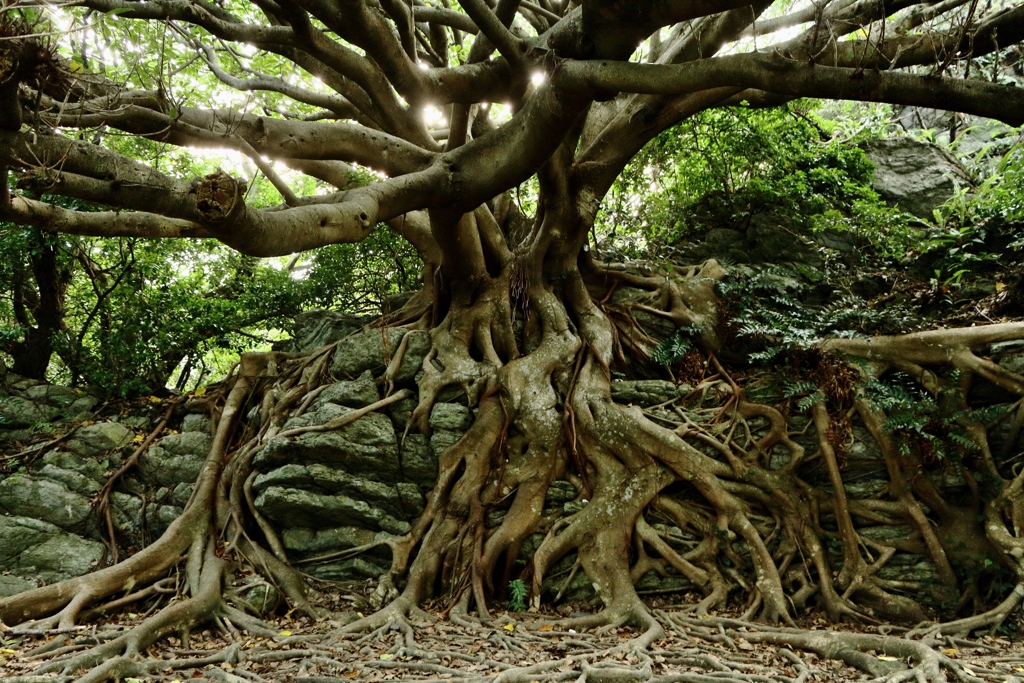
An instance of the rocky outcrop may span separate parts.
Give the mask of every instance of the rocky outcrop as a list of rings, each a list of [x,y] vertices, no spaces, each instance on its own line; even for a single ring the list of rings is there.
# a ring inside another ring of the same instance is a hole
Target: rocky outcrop
[[[292,331],[292,338],[275,344],[273,349],[288,352],[301,352],[310,351],[330,343],[344,339],[361,328],[370,321],[362,317],[337,311],[321,310],[311,310],[303,313],[296,317]]]
[[[79,390],[44,383],[10,375],[6,389],[0,397],[0,429],[26,428],[35,427],[49,423],[88,418],[94,407],[99,403],[98,399]]]
[[[689,393],[691,387],[685,384],[679,385],[665,380],[642,380],[634,381],[616,380],[611,382],[611,394],[614,401],[625,404],[633,404],[643,407],[649,407],[665,403],[682,397]]]
[[[256,508],[281,530],[282,544],[297,559],[306,559],[371,543],[382,534],[405,534],[425,506],[424,493],[430,490],[437,475],[437,454],[458,440],[472,421],[468,407],[442,403],[435,405],[430,422],[435,431],[430,441],[420,434],[409,434],[401,444],[394,417],[373,412],[333,432],[310,432],[293,439],[281,438],[272,440],[254,459],[254,467],[262,473],[253,482]],[[337,382],[323,391],[306,414],[287,421],[283,429],[321,424],[380,398],[368,369],[357,380]],[[312,564],[308,570],[315,575],[334,580],[357,580],[380,575],[390,563],[387,553],[370,553],[343,561]]]
[[[731,263],[785,263],[794,264],[807,268],[820,269],[825,265],[821,249],[826,248],[835,251],[852,253],[860,246],[852,236],[830,230],[814,234],[805,226],[792,224],[791,218],[768,211],[753,214],[726,226],[715,226],[702,235],[691,236],[689,243],[676,245],[687,259],[697,262],[712,258]]]
[[[323,579],[358,582],[379,577],[390,566],[390,552],[383,540],[407,532],[421,513],[437,477],[439,456],[460,439],[473,422],[474,410],[461,394],[445,393],[449,398],[434,405],[429,418],[430,436],[405,431],[416,397],[393,403],[383,412],[369,413],[340,429],[274,438],[254,457],[252,491],[256,509],[273,525],[290,560],[305,560],[303,570]],[[28,464],[0,479],[0,596],[89,571],[106,562],[105,549],[93,510],[93,497],[152,427],[160,415],[96,418],[77,423],[71,419],[97,402],[79,392],[9,377],[6,405],[26,406],[23,413],[51,415],[64,438],[34,452]],[[119,543],[128,551],[150,542],[182,513],[211,444],[211,420],[204,414],[178,415],[170,430],[157,440],[120,482],[111,499],[111,512]],[[382,398],[382,371],[404,334],[359,328],[341,339],[333,361],[351,370],[320,391],[303,414],[290,417],[283,430],[320,425]],[[860,499],[880,494],[888,485],[887,472],[876,442],[857,424],[845,451],[844,479],[849,496]],[[662,380],[614,380],[611,384],[612,400],[643,410],[666,425],[679,420],[668,404],[689,394],[691,387]],[[547,573],[543,590],[577,600],[594,595],[584,572],[572,573],[576,558],[570,554]],[[575,514],[588,505],[587,493],[571,481],[554,481],[547,492],[543,514],[550,518]],[[901,577],[909,573],[926,582],[934,577],[934,565],[909,552],[899,552],[885,571]],[[429,340],[425,332],[410,332],[402,371],[410,384],[421,364]],[[670,570],[664,576],[651,572],[637,584],[642,594],[690,589],[684,578]],[[1004,420],[992,430],[993,452],[1004,453],[1024,446],[1024,436],[1013,431],[1014,420]],[[685,554],[700,541],[685,531],[652,518],[651,524],[672,547]],[[1024,370],[1024,348],[1004,343],[987,352],[1007,369]],[[817,448],[816,437],[801,415],[790,415],[792,437],[812,454]],[[977,384],[984,406],[1010,403],[996,388]],[[486,512],[485,525],[493,529],[503,521],[511,497]],[[32,433],[9,422],[0,434],[10,444]],[[966,483],[952,472],[937,482],[948,491],[965,491]],[[808,474],[808,483],[827,491],[830,484],[824,469]],[[772,453],[772,468],[782,468],[788,461],[788,450],[778,446]],[[544,538],[539,534],[524,540],[520,559],[524,560]],[[258,597],[266,609],[272,609],[278,598],[263,588]],[[636,289],[622,288],[623,305],[635,300]],[[307,326],[321,335],[327,327],[307,320]],[[365,548],[354,557],[338,556],[351,548]],[[756,439],[765,426],[752,425]],[[877,533],[889,533],[890,527],[879,526]]]
[[[64,578],[83,574],[97,567],[102,559],[105,551],[103,544],[65,531],[55,525],[30,517],[0,516],[0,567],[22,581],[0,576],[7,581],[0,580],[0,595],[7,595],[35,586],[38,581],[50,582]]]
[[[94,497],[159,418],[155,415],[116,416],[99,420],[91,411],[100,406],[100,400],[82,391],[7,375],[0,397],[0,414],[9,416],[16,411],[22,418],[6,419],[0,426],[0,448],[22,453],[26,458],[17,470],[0,476],[0,593],[14,593],[40,581],[50,582],[86,573],[105,561],[106,553],[94,507]],[[199,468],[210,447],[209,419],[201,415],[186,416],[179,433],[169,433],[148,450],[139,466],[124,480],[122,490],[112,493],[111,515],[121,543],[126,549],[139,548],[164,530],[182,511]],[[55,437],[41,441],[42,448],[20,448],[21,442],[37,441],[48,433]],[[35,422],[36,416],[45,416],[47,423]]]
[[[865,151],[869,160],[876,166],[872,186],[882,197],[902,210],[922,218],[931,219],[933,211],[954,195],[958,189],[970,187],[971,181],[955,157],[936,145],[905,136],[900,137],[872,140],[865,144]]]

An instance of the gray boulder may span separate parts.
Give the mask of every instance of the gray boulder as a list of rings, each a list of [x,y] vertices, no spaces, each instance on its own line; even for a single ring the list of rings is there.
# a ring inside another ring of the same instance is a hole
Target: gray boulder
[[[413,397],[409,397],[398,401],[389,405],[385,410],[390,417],[397,432],[404,432],[410,418],[418,403],[417,399]]]
[[[938,146],[908,137],[898,137],[870,141],[864,146],[867,157],[876,166],[872,186],[882,197],[902,210],[922,218],[931,218],[933,210],[952,197],[958,187],[970,186],[970,180],[954,157]]]
[[[67,442],[68,449],[81,456],[97,456],[123,448],[131,443],[135,432],[118,422],[105,421],[82,427],[75,432],[72,439]]]
[[[194,482],[181,482],[174,487],[169,496],[169,501],[174,505],[184,508],[191,497],[194,489]]]
[[[338,382],[328,386],[317,398],[311,406],[314,410],[328,403],[355,408],[360,408],[374,403],[380,400],[380,393],[372,376],[369,372],[364,372],[358,379]]]
[[[85,495],[89,495],[100,491],[102,487],[97,481],[76,471],[45,463],[35,472],[39,477],[48,479],[62,484],[71,491]]]
[[[406,331],[392,328],[386,329],[375,328],[362,331],[345,338],[338,346],[335,352],[331,367],[331,373],[338,378],[356,378],[368,370],[375,375],[381,374],[395,353]]]
[[[279,590],[270,584],[263,583],[254,587],[245,593],[245,601],[253,608],[257,616],[266,616],[274,612],[281,600],[281,595]]]
[[[898,560],[901,553],[896,553],[890,561],[877,572],[878,577],[886,580],[918,582],[928,585],[933,586],[939,583],[939,575],[934,563],[929,560],[924,560],[911,564],[900,564]],[[907,554],[908,557],[919,558],[919,556]]]
[[[550,484],[545,497],[545,502],[546,506],[561,506],[570,501],[574,500],[578,494],[575,486],[570,482],[562,480],[555,480]]]
[[[184,433],[189,432],[198,432],[209,433],[211,429],[211,421],[208,416],[201,414],[188,414],[183,419],[180,432]]]
[[[351,526],[323,529],[297,528],[289,528],[284,530],[281,535],[282,543],[286,549],[304,556],[320,554],[363,546],[373,542],[379,536],[376,532],[363,528]]]
[[[356,500],[344,495],[327,495],[299,489],[271,486],[263,491],[255,501],[256,508],[267,517],[284,527],[328,528],[338,526],[357,526],[399,535],[409,532],[410,524],[396,519],[379,508],[374,507],[363,500]]]
[[[441,454],[461,438],[472,422],[472,414],[468,408],[460,404],[440,402],[433,406],[429,420],[429,425],[432,431],[430,439],[430,444],[435,454]]]
[[[796,262],[815,268],[824,267],[824,261],[817,252],[816,245],[802,236],[788,225],[787,219],[772,213],[759,213],[752,216],[746,235],[747,241],[747,251],[752,262],[770,263],[785,262]]]
[[[422,489],[429,490],[435,485],[438,474],[438,460],[437,453],[423,434],[408,434],[405,438],[401,454],[401,470],[405,478],[417,484]]]
[[[159,440],[159,446],[166,451],[174,455],[191,456],[204,459],[208,456],[212,443],[212,438],[208,433],[192,431],[175,434],[171,434]]]
[[[10,388],[16,391],[21,392],[27,391],[30,388],[44,383],[37,380],[29,378],[25,378],[11,373],[7,380]]]
[[[147,483],[174,488],[177,484],[191,484],[197,479],[212,444],[212,437],[206,432],[183,432],[164,437],[155,445],[149,448],[141,457],[138,464],[138,476]]]
[[[283,425],[282,430],[287,431],[297,428],[302,428],[323,425],[352,411],[350,408],[333,403],[325,403],[321,402],[310,410],[299,416],[289,418]]]
[[[122,492],[114,491],[111,495],[111,511],[114,524],[117,529],[127,535],[133,541],[138,540],[141,529],[140,525],[143,518],[143,503],[140,498]]]
[[[140,479],[149,484],[165,486],[174,486],[178,484],[194,482],[202,469],[203,459],[192,455],[175,455],[158,446],[153,446],[139,459],[137,473]]]
[[[387,483],[397,482],[399,475],[398,443],[391,421],[383,414],[371,413],[340,429],[329,432],[314,432],[303,434],[294,439],[282,438],[272,439],[260,453],[255,456],[253,463],[256,469],[266,472],[289,463],[318,463]]]
[[[406,349],[395,378],[395,382],[399,384],[409,384],[421,370],[423,362],[430,349],[431,344],[429,332],[421,330],[415,330],[408,333],[408,340]]]
[[[304,489],[333,494],[343,494],[352,498],[365,501],[373,506],[381,508],[388,513],[400,517],[405,516],[403,501],[397,489],[384,483],[358,477],[343,471],[315,463],[308,466],[289,464],[265,474],[260,475],[253,481],[253,490],[259,493],[273,486]]]
[[[361,328],[367,321],[360,317],[336,311],[320,310],[314,310],[300,314],[295,320],[295,326],[293,330],[293,339],[274,344],[274,350],[290,352],[301,352],[310,351],[325,345],[345,338]]]
[[[151,538],[157,537],[164,533],[173,521],[182,515],[184,509],[171,505],[151,503],[145,506],[144,513],[145,529]]]
[[[376,579],[386,571],[384,567],[357,556],[337,563],[319,564],[312,568],[311,573],[321,579],[331,581],[359,581],[369,579]]]
[[[106,481],[106,469],[103,462],[90,458],[84,458],[67,451],[50,451],[43,455],[41,462],[44,467],[49,466],[73,472],[86,477],[100,484]]]
[[[463,433],[446,430],[435,430],[430,438],[430,446],[434,453],[439,455],[455,444],[461,437]]]
[[[62,386],[45,384],[41,384],[30,388],[25,392],[25,397],[36,402],[46,403],[54,407],[63,408],[70,406],[78,400],[80,395],[77,391],[71,388]]]
[[[37,587],[37,582],[12,575],[0,575],[0,598],[14,595]]]
[[[58,418],[61,410],[51,406],[37,403],[19,396],[0,397],[0,428],[8,428],[31,427],[38,424],[52,421]]]
[[[74,420],[82,420],[87,419],[91,416],[94,409],[99,402],[99,399],[93,396],[84,395],[74,401],[66,410],[66,414]]]
[[[431,430],[446,430],[464,432],[468,429],[472,422],[472,417],[468,408],[459,404],[449,403],[437,403],[432,408],[429,420]]]
[[[83,527],[91,512],[90,498],[71,491],[62,483],[21,474],[12,474],[0,482],[0,509],[10,515],[34,518],[67,529],[78,529]]]
[[[104,553],[104,544],[61,531],[58,527],[33,518],[0,516],[0,569],[30,579],[40,579],[50,582],[81,575],[93,570],[101,560]]]
[[[417,484],[409,482],[398,482],[395,487],[397,491],[405,517],[410,518],[418,517],[425,510],[425,500],[419,489]]]

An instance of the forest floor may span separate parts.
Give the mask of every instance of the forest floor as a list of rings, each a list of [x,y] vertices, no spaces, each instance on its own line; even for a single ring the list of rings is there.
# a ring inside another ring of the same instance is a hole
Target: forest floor
[[[869,651],[889,670],[882,676],[871,676],[837,659],[829,659],[801,649],[758,642],[765,634],[792,633],[797,630],[739,621],[737,609],[699,617],[686,613],[700,597],[683,593],[649,599],[647,605],[665,629],[665,636],[645,649],[635,645],[641,630],[626,627],[575,631],[558,627],[553,620],[583,616],[584,605],[544,608],[543,614],[500,611],[484,622],[471,615],[457,615],[436,604],[405,622],[391,624],[371,634],[342,634],[343,626],[367,609],[362,586],[324,586],[317,602],[332,615],[316,621],[291,614],[269,617],[264,622],[279,634],[275,637],[252,637],[223,622],[192,634],[186,643],[175,637],[161,640],[142,654],[145,659],[162,661],[149,676],[125,679],[125,683],[180,683],[204,680],[226,683],[344,683],[348,681],[456,681],[467,683],[574,681],[597,683],[758,683],[923,680],[915,675],[914,662]],[[146,613],[127,612],[101,625],[76,627],[72,632],[5,633],[0,651],[0,679],[25,683],[72,680],[86,672],[34,674],[39,666],[125,632],[158,607],[154,603]],[[951,679],[973,683],[1024,683],[1024,618],[1019,613],[1006,621],[996,634],[977,635],[971,639],[933,638],[928,644],[943,657]],[[795,623],[803,631],[903,635],[907,628],[871,625],[829,624],[820,613],[808,612]]]

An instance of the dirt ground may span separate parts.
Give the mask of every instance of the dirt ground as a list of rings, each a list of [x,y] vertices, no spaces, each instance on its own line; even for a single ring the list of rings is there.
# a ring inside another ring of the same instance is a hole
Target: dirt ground
[[[1024,629],[1020,615],[1010,618],[996,634],[977,634],[969,640],[938,637],[913,642],[928,646],[938,659],[941,671],[929,671],[919,657],[888,656],[889,645],[859,649],[869,657],[873,675],[852,666],[849,648],[824,653],[806,638],[843,634],[879,635],[888,644],[901,640],[909,629],[874,625],[831,624],[812,613],[801,618],[796,629],[744,622],[726,611],[699,618],[686,611],[693,608],[686,595],[668,595],[648,602],[665,635],[646,647],[639,630],[632,628],[577,630],[564,627],[558,620],[583,618],[585,606],[562,606],[544,613],[500,612],[487,621],[437,605],[406,620],[397,620],[370,634],[344,634],[343,627],[367,609],[360,586],[322,586],[318,603],[332,613],[318,621],[286,614],[264,620],[271,631],[255,636],[222,621],[184,639],[179,636],[167,637],[139,656],[150,663],[148,676],[126,679],[126,683],[188,681],[330,683],[349,681],[460,681],[476,683],[524,683],[552,681],[691,683],[739,683],[865,681],[889,682],[943,680],[973,682],[1024,683]],[[156,602],[144,612],[124,612],[108,622],[78,627],[67,632],[6,632],[0,650],[0,677],[12,683],[37,683],[91,679],[88,671],[65,671],[60,661],[135,626],[158,608]]]

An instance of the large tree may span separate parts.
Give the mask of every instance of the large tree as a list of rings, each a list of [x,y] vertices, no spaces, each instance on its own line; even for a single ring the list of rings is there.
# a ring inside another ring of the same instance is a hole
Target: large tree
[[[464,437],[441,455],[438,481],[413,531],[392,540],[393,568],[380,582],[381,611],[347,628],[370,629],[398,623],[426,599],[442,593],[483,617],[529,535],[546,531],[528,571],[535,606],[547,569],[575,550],[605,609],[567,625],[638,624],[649,643],[662,631],[634,590],[634,581],[654,565],[670,565],[705,593],[700,612],[722,604],[731,592],[748,591],[751,614],[786,623],[815,594],[830,617],[922,619],[922,607],[876,578],[877,563],[852,520],[904,521],[937,568],[941,585],[954,597],[959,586],[947,540],[970,524],[1020,584],[1000,607],[943,628],[946,635],[998,623],[1024,596],[1024,479],[994,461],[983,425],[961,406],[954,377],[979,376],[1023,396],[1024,379],[974,353],[994,342],[1024,338],[1024,322],[819,344],[821,385],[810,406],[833,489],[818,491],[799,478],[804,449],[790,439],[782,413],[748,398],[735,383],[721,415],[734,423],[763,418],[771,428],[745,449],[725,431],[665,428],[610,398],[610,376],[627,351],[643,354],[654,346],[627,315],[610,315],[605,303],[616,286],[650,291],[645,311],[696,331],[699,345],[713,359],[722,344],[715,287],[725,271],[715,262],[649,277],[604,263],[588,247],[602,198],[633,157],[657,134],[711,107],[778,105],[802,96],[937,107],[1024,125],[1024,88],[982,80],[970,60],[1001,53],[1024,38],[1024,5],[1017,2],[846,0],[815,2],[487,0],[252,0],[77,0],[60,6],[85,10],[69,39],[76,56],[62,62],[46,42],[58,27],[22,20],[46,5],[28,1],[6,6],[0,21],[0,166],[17,181],[0,189],[0,219],[77,235],[216,239],[246,254],[268,258],[362,239],[384,222],[418,249],[424,264],[422,290],[380,324],[428,330],[432,346],[422,367],[411,427],[428,433],[430,410],[442,389],[463,386],[476,419]],[[93,679],[147,670],[132,658],[151,643],[178,628],[220,615],[251,624],[222,600],[222,538],[283,587],[296,608],[311,609],[296,573],[275,554],[272,530],[264,536],[247,511],[244,489],[254,455],[323,380],[324,352],[305,357],[247,353],[224,388],[214,444],[185,513],[149,549],[89,575],[0,600],[0,618],[45,627],[71,628],[95,604],[158,580],[187,553],[187,599],[174,603],[125,635],[70,659],[67,670],[99,665]],[[919,454],[896,444],[882,407],[854,389],[855,372],[880,376],[892,368],[908,373],[953,413],[977,449],[967,462],[975,496],[963,505],[945,502],[922,470]],[[245,181],[220,172],[198,179],[180,178],[89,140],[109,130],[185,147],[228,148],[248,157],[281,194],[281,206],[251,207]],[[887,499],[870,505],[847,500],[840,477],[840,434],[830,412],[854,411],[882,448],[891,481]],[[115,79],[81,45],[115,27],[127,48],[155,24],[158,45],[186,46],[189,59],[149,55]],[[263,112],[198,106],[192,74],[200,67],[237,92],[255,93]],[[544,495],[552,480],[573,477],[589,490],[589,505],[557,522],[543,516]],[[704,540],[685,557],[666,544],[643,516],[651,508]],[[822,512],[833,514],[844,563],[834,576],[821,538]],[[523,216],[508,192],[531,178],[539,189],[535,215]],[[40,199],[45,192],[107,205],[110,211],[78,212]],[[291,188],[296,172],[333,185],[334,191],[303,195]],[[484,512],[499,503],[509,507],[499,527],[485,529]],[[263,420],[254,432],[239,426],[251,406],[262,404]],[[789,454],[788,466],[768,467],[775,447]],[[389,384],[405,350],[400,346],[383,380]],[[867,636],[846,646],[884,650]],[[938,666],[908,643],[902,653]],[[403,389],[373,407],[406,397]]]

